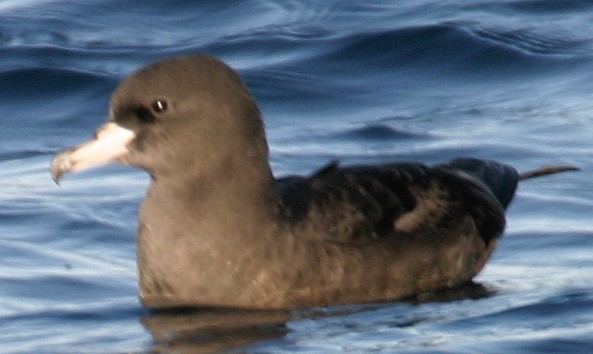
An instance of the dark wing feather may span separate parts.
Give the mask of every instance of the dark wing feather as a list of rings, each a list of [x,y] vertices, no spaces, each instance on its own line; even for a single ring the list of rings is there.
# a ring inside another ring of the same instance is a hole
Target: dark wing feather
[[[398,234],[422,234],[443,235],[471,216],[480,236],[486,243],[501,234],[505,226],[504,209],[512,199],[519,177],[514,169],[494,162],[471,159],[457,159],[448,164],[431,167],[416,163],[402,163],[374,166],[360,166],[341,168],[334,162],[309,177],[289,177],[277,180],[277,184],[282,200],[284,214],[299,234],[331,240],[348,242],[376,238],[394,237]]]
[[[515,169],[509,166],[488,160],[482,160],[471,158],[459,158],[451,161],[443,167],[448,167],[456,170],[460,170],[470,175],[485,184],[487,188],[496,198],[506,210],[513,197],[519,181],[519,175]]]

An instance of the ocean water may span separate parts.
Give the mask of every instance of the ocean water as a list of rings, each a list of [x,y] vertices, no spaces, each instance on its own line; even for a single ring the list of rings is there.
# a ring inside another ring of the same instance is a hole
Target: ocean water
[[[86,1],[0,0],[0,353],[135,353],[158,352],[193,353],[223,351],[255,353],[364,352],[403,353],[593,353],[593,13],[593,2],[584,0],[449,0],[356,1],[352,0],[135,1],[93,0]],[[427,300],[264,313],[212,311],[152,313],[143,308],[137,297],[135,254],[136,213],[149,178],[142,172],[114,165],[64,179],[61,188],[52,183],[48,170],[50,160],[57,151],[88,139],[107,116],[109,96],[117,83],[137,68],[160,58],[199,51],[217,55],[239,71],[260,103],[266,122],[274,172],[278,175],[309,172],[336,158],[344,164],[413,160],[436,164],[456,156],[473,156],[504,161],[523,171],[549,164],[573,164],[582,170],[523,182],[508,212],[508,227],[493,258],[476,279],[477,287]]]

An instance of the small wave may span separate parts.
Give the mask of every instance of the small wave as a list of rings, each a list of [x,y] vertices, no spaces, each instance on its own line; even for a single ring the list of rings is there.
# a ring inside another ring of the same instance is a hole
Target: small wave
[[[17,160],[25,159],[35,157],[47,155],[54,151],[39,149],[32,149],[28,150],[21,149],[14,151],[10,150],[0,151],[0,161]]]
[[[57,1],[55,0],[3,0],[0,4],[0,12],[7,12],[16,10],[29,8]]]
[[[412,139],[425,137],[426,136],[403,130],[396,129],[384,124],[378,124],[371,124],[360,127],[349,129],[338,134],[339,138],[355,139],[374,140]]]
[[[550,55],[573,56],[590,52],[590,41],[581,39],[563,38],[540,34],[529,29],[513,29],[509,30],[503,29],[479,28],[469,29],[477,37],[490,42],[531,55]]]
[[[540,0],[536,1],[528,0],[521,0],[519,1],[513,1],[506,4],[506,7],[519,11],[531,14],[536,13],[540,14],[545,13],[552,13],[557,14],[563,12],[570,12],[591,10],[592,3],[587,0]]]
[[[69,93],[92,90],[96,90],[99,87],[104,88],[113,86],[114,81],[102,75],[88,72],[83,72],[66,69],[33,67],[31,68],[19,68],[0,72],[0,95],[7,101],[16,99],[23,100],[37,98],[41,96],[63,96],[64,93]]]
[[[376,33],[358,33],[351,36],[335,40],[333,47],[337,49],[325,55],[323,62],[335,63],[340,66],[348,65],[352,70],[367,73],[376,73],[378,67],[387,75],[392,71],[398,74],[398,80],[406,77],[431,80],[431,75],[452,75],[465,79],[478,77],[482,78],[486,77],[495,79],[524,77],[544,70],[573,68],[576,61],[589,51],[587,42],[576,39],[538,34],[525,30],[506,31],[498,28],[490,29],[467,23],[447,22],[436,24],[403,27]]]

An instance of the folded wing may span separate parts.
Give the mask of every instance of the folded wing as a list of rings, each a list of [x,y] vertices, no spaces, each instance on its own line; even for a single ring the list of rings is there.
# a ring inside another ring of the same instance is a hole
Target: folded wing
[[[514,194],[519,178],[514,168],[491,161],[474,159],[457,159],[445,164],[430,167],[417,163],[401,163],[372,166],[359,166],[340,168],[337,163],[332,163],[309,177],[288,177],[277,180],[277,186],[282,200],[284,215],[294,229],[295,233],[337,242],[362,242],[371,240],[398,237],[445,237],[469,217],[473,220],[479,237],[487,244],[503,232],[505,224],[504,210],[510,202]]]

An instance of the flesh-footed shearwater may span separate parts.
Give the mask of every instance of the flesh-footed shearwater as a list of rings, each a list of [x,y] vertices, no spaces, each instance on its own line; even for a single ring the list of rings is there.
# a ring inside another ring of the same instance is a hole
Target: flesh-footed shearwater
[[[153,309],[182,306],[208,306],[259,309],[275,309],[395,300],[423,292],[454,287],[470,280],[484,267],[505,227],[505,209],[513,197],[519,180],[575,168],[570,166],[541,169],[521,175],[513,168],[493,161],[464,158],[433,166],[410,162],[377,165],[341,167],[335,162],[306,177],[293,176],[275,179],[270,169],[263,121],[254,99],[237,74],[223,62],[208,55],[191,55],[161,61],[142,69],[123,81],[112,96],[108,122],[98,131],[94,140],[59,154],[52,161],[51,172],[56,183],[67,172],[79,171],[113,161],[142,168],[150,174],[151,182],[140,211],[137,247],[141,302]]]

